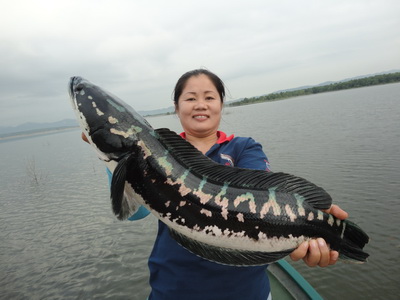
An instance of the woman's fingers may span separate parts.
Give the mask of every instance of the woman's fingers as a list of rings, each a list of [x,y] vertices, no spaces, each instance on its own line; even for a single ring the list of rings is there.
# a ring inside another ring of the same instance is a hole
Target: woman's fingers
[[[309,246],[309,242],[306,241],[299,245],[298,248],[291,253],[290,256],[293,261],[297,261],[304,258],[307,254]]]

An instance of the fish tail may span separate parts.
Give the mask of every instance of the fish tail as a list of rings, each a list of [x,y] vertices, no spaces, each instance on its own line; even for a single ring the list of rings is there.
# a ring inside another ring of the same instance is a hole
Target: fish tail
[[[354,223],[349,221],[345,221],[345,226],[341,245],[340,249],[339,254],[340,259],[351,262],[360,263],[366,262],[367,258],[370,255],[363,251],[363,247],[369,242],[369,238],[367,234],[358,226]]]

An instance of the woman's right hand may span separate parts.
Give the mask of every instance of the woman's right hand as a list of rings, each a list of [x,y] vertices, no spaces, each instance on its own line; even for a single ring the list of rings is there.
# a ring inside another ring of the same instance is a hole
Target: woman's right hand
[[[293,261],[303,260],[307,266],[312,267],[318,266],[322,267],[326,267],[330,265],[334,265],[337,261],[339,256],[339,253],[330,249],[325,240],[321,238],[309,240],[300,244],[298,248],[291,253],[290,256]],[[327,210],[324,212],[331,214],[340,220],[344,220],[349,217],[347,212],[346,212],[337,205],[333,205]]]

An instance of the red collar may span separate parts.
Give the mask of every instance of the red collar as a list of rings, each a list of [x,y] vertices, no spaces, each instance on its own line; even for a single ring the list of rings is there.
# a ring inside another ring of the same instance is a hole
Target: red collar
[[[225,133],[221,131],[217,131],[217,138],[218,136],[217,144],[222,144],[222,143],[231,141],[234,137],[234,135],[227,136],[226,133]],[[179,134],[182,138],[186,139],[186,135],[185,132],[183,132]]]

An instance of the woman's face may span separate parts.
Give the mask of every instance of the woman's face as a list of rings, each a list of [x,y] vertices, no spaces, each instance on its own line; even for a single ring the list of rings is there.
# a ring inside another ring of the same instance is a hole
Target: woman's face
[[[189,78],[178,100],[178,104],[175,108],[184,131],[188,134],[198,137],[202,137],[214,134],[218,130],[221,118],[222,102],[218,92],[211,80],[206,75],[202,74],[197,76],[193,76]]]

